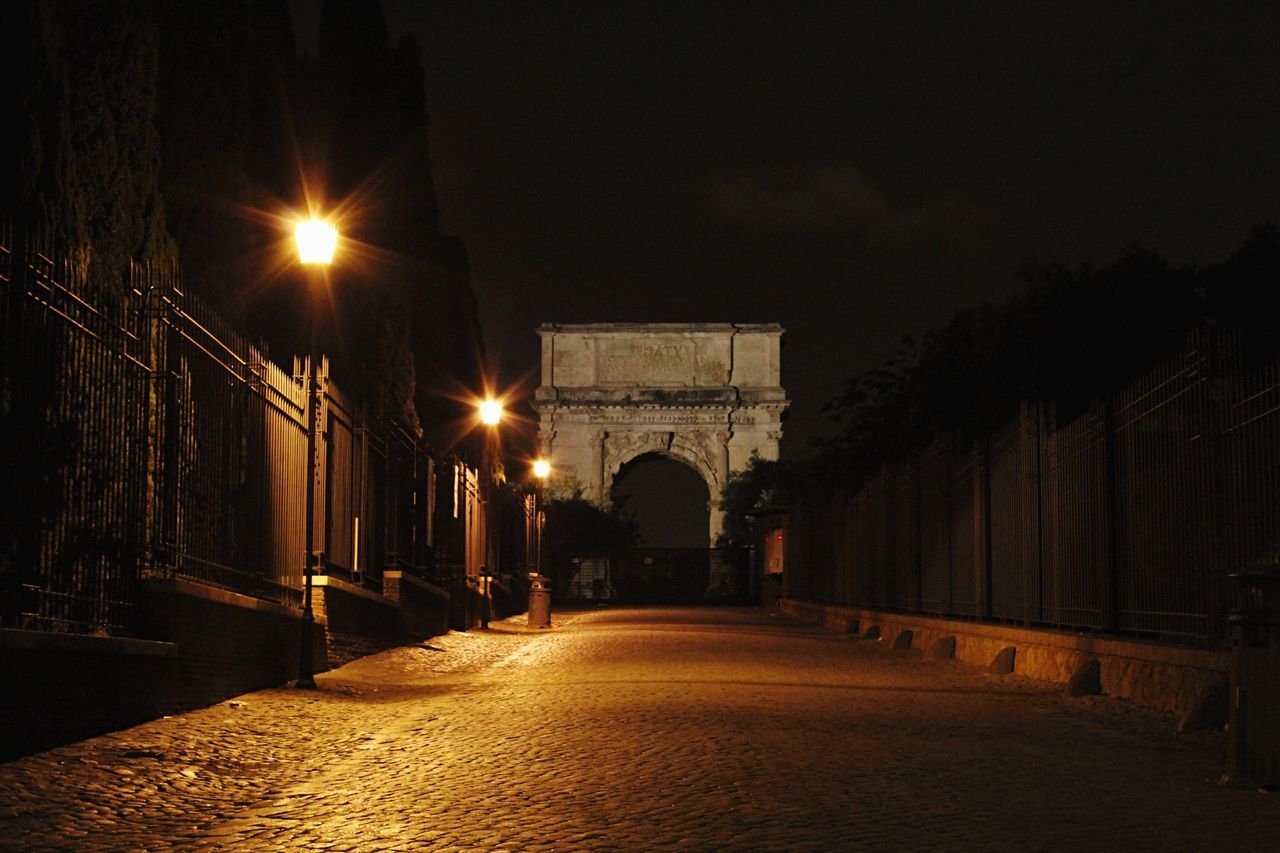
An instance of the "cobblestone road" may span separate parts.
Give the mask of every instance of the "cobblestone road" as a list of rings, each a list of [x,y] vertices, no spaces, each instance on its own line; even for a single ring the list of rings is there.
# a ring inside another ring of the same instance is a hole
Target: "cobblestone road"
[[[1066,699],[1051,687],[1014,676],[993,676],[953,661],[937,661],[753,611],[644,609],[590,612],[559,617],[555,632],[521,633],[511,621],[490,632],[456,633],[378,655],[321,676],[318,693],[273,690],[0,765],[0,849],[300,848],[336,850],[535,849],[902,850],[1280,850],[1280,796],[1220,788],[1222,736],[1175,736],[1172,720],[1109,699]]]

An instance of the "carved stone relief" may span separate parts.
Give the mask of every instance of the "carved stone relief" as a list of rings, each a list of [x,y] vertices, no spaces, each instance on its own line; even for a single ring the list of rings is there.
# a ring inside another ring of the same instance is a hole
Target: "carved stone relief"
[[[670,450],[674,433],[669,432],[644,431],[608,433],[605,442],[605,467],[606,475],[611,478],[615,476],[623,465],[637,457],[650,452],[666,453]]]

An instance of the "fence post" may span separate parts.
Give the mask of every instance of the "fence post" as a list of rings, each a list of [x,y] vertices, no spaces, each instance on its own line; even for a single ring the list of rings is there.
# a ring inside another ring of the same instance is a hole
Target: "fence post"
[[[13,466],[6,474],[7,484],[3,491],[4,518],[0,522],[0,528],[13,540],[8,563],[0,556],[0,626],[18,627],[21,608],[20,599],[23,581],[36,567],[35,532],[28,497],[34,463],[33,454],[17,452],[19,437],[24,431],[31,407],[28,397],[31,377],[22,374],[31,368],[23,357],[28,345],[25,329],[27,323],[25,294],[28,287],[28,238],[20,224],[8,232],[8,251],[3,256],[6,275],[0,284],[0,317],[3,321],[0,338],[0,381],[7,409],[0,418],[0,457]],[[0,548],[10,548],[10,542],[3,542]]]
[[[332,490],[330,480],[332,473],[330,463],[329,396],[329,357],[321,356],[313,369],[315,378],[314,398],[309,402],[313,407],[314,453],[309,469],[314,481],[313,506],[308,508],[313,514],[312,542],[308,544],[313,570],[318,575],[327,573],[326,565],[331,539],[330,519]]]
[[[1210,481],[1208,507],[1210,539],[1207,593],[1206,598],[1206,636],[1211,637],[1226,637],[1226,612],[1228,573],[1241,571],[1249,567],[1213,565],[1214,560],[1222,559],[1228,552],[1226,517],[1228,499],[1226,445],[1229,439],[1226,427],[1233,396],[1228,386],[1240,377],[1239,340],[1219,332],[1204,330],[1195,335],[1194,341],[1204,353],[1207,387],[1203,418],[1202,433],[1207,439],[1207,464]]]
[[[1024,621],[1027,625],[1040,621],[1042,614],[1042,585],[1041,532],[1042,516],[1040,486],[1040,464],[1042,433],[1040,418],[1040,403],[1023,402],[1020,406],[1019,418],[1020,448],[1020,471],[1022,482],[1023,569],[1024,579]]]
[[[912,500],[912,510],[914,521],[912,532],[913,539],[912,556],[913,581],[912,586],[913,597],[907,609],[919,613],[922,607],[923,561],[923,527],[922,510],[923,506],[921,466],[921,455],[917,453],[912,456],[910,463],[911,475],[913,479]]]
[[[990,470],[990,434],[985,431],[976,441],[973,449],[974,457],[973,473],[974,496],[975,589],[976,615],[979,619],[990,619],[992,615],[991,493]]]
[[[1101,576],[1099,580],[1100,600],[1100,628],[1107,633],[1116,632],[1118,624],[1119,523],[1116,445],[1116,424],[1115,399],[1109,396],[1104,402],[1094,404],[1091,409],[1100,430],[1104,448],[1104,475],[1103,492],[1105,528],[1105,560],[1099,568]]]
[[[179,331],[177,327],[179,312],[172,310],[172,300],[177,294],[166,287],[156,311],[157,320],[163,329],[164,345],[156,364],[156,371],[164,377],[162,464],[162,484],[160,518],[160,551],[165,573],[170,574],[176,570],[180,548],[177,538],[179,509],[181,430],[179,387],[182,365],[178,343]]]

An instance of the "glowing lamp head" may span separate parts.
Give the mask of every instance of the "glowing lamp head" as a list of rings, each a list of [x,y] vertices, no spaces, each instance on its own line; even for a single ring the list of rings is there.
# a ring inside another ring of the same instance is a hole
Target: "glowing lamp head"
[[[540,480],[548,477],[550,472],[551,467],[549,461],[542,459],[537,459],[533,465],[533,474]]]
[[[480,417],[483,424],[492,426],[498,424],[501,419],[503,413],[503,409],[501,403],[492,399],[488,399],[480,403],[479,408]]]
[[[300,259],[303,264],[328,264],[332,262],[338,235],[337,228],[320,220],[313,219],[298,224],[294,231]]]

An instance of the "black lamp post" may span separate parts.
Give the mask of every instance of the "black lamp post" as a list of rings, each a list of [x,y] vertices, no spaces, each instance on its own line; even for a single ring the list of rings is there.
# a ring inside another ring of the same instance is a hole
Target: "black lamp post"
[[[535,557],[536,555],[535,571],[541,575],[542,561],[542,543],[544,522],[542,511],[542,496],[543,488],[551,470],[550,461],[540,458],[533,463],[533,472],[536,479],[534,509],[534,522],[536,541]]]
[[[490,559],[491,538],[490,529],[493,513],[492,500],[493,456],[494,446],[497,441],[497,429],[503,415],[503,407],[499,401],[489,398],[479,404],[479,412],[481,420],[486,429],[482,459],[482,499],[484,503],[484,521],[483,562],[481,566],[481,627],[487,629],[489,625],[491,604]]]
[[[312,638],[314,624],[312,597],[314,566],[314,516],[318,391],[317,364],[319,357],[317,341],[318,287],[320,276],[309,276],[307,291],[309,351],[306,384],[307,426],[307,451],[304,522],[303,609],[298,678],[295,687],[315,690]],[[332,262],[338,230],[323,221],[312,219],[297,226],[295,233],[300,262],[307,267],[321,270]]]

